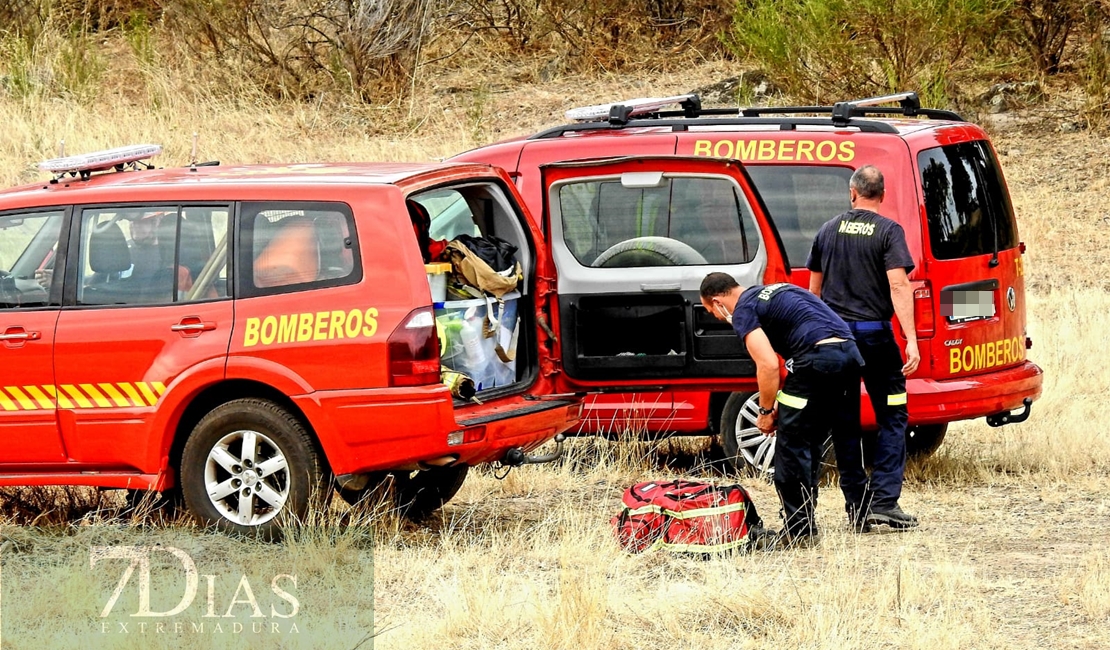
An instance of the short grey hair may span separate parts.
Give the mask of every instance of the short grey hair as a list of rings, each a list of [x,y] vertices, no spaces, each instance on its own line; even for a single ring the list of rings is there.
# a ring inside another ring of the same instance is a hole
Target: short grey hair
[[[855,171],[850,178],[850,187],[855,190],[862,198],[869,199],[877,199],[883,196],[885,192],[885,187],[883,175],[879,169],[873,165],[864,165]]]

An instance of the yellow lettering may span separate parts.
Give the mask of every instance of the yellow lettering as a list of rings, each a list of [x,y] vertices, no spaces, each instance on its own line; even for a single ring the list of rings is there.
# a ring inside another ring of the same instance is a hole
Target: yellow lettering
[[[985,367],[985,345],[979,344],[974,347],[974,369],[980,369]]]
[[[339,309],[335,311],[332,311],[330,325],[328,335],[328,339],[344,338],[344,334],[343,330],[345,321],[345,313]]]
[[[712,142],[708,140],[696,140],[694,146],[694,150],[693,155],[698,156],[710,156],[711,152]]]
[[[297,315],[281,315],[279,319],[278,343],[290,343],[295,341],[296,337]]]
[[[963,370],[967,371],[973,369],[974,365],[974,351],[972,346],[968,346],[962,349],[962,360]]]
[[[719,140],[714,147],[714,156],[719,157],[731,158],[733,155],[733,143],[728,140]],[[722,145],[727,145],[724,155],[721,153]]]
[[[961,371],[961,363],[960,348],[952,348],[950,351],[950,373],[955,374]]]
[[[742,160],[747,161],[753,160],[756,155],[756,149],[758,142],[753,140],[751,141],[736,141],[736,157]]]
[[[832,161],[836,153],[836,143],[826,140],[817,144],[816,151],[817,160],[824,162]],[[822,153],[827,146],[827,155]]]
[[[364,319],[365,325],[362,331],[364,336],[371,337],[376,333],[377,327],[376,317],[378,316],[378,310],[375,308],[369,308],[365,310],[365,315]]]
[[[255,346],[258,342],[260,322],[258,318],[251,317],[246,319],[243,346],[247,347]]]
[[[1002,341],[1002,364],[1007,365],[1012,362],[1012,356],[1011,349],[1012,339],[1007,339]]]
[[[803,140],[798,142],[796,160],[801,161],[803,156],[809,161],[813,161],[813,151],[816,144],[812,141],[807,141]]]
[[[1019,256],[1014,258],[1016,276],[1021,277],[1024,275],[1023,258]]]
[[[840,154],[836,157],[843,162],[851,162],[854,158],[854,147],[855,143],[850,141],[840,142],[839,148]]]
[[[992,367],[996,365],[996,350],[997,342],[990,342],[985,345],[985,367]]]
[[[778,144],[778,160],[789,161],[794,159],[794,149],[796,144],[796,140],[780,140]]]
[[[765,161],[774,159],[776,144],[774,140],[759,140],[757,160]]]
[[[262,322],[260,334],[260,340],[263,345],[269,345],[273,343],[277,333],[277,320],[273,315],[264,317]]]
[[[297,342],[304,342],[310,340],[312,336],[313,314],[309,313],[301,313],[299,319],[297,337]]]
[[[347,338],[356,338],[362,328],[363,320],[361,310],[352,310],[346,315],[345,332]]]
[[[315,315],[315,322],[313,340],[326,340],[326,332],[329,322],[331,312],[317,312]]]
[[[1013,348],[1014,352],[1013,357],[1013,361],[1019,361],[1025,359],[1024,348],[1024,341],[1019,337],[1015,337],[1013,340]]]

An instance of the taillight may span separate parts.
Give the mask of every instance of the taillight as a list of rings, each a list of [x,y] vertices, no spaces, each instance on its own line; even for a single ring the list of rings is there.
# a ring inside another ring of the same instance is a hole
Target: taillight
[[[930,281],[922,281],[921,286],[914,288],[914,321],[918,339],[932,337],[935,332],[934,304],[932,299]]]
[[[429,306],[413,310],[391,334],[388,339],[388,350],[390,386],[412,386],[438,383],[440,379],[439,349],[433,309]]]

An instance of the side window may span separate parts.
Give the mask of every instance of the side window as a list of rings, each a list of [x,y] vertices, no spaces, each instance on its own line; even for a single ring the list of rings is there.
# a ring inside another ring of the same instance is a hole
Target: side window
[[[419,195],[413,199],[427,210],[431,223],[429,233],[432,240],[452,240],[462,234],[478,237],[482,234],[474,219],[472,210],[465,198],[459,191],[451,189],[431,192]]]
[[[994,156],[984,142],[970,142],[924,150],[917,155],[932,251],[935,258],[943,260],[982,255],[1016,246],[1016,228],[1011,204]]]
[[[242,278],[241,291],[244,296],[261,295],[352,284],[361,281],[360,259],[352,212],[347,204],[327,203],[276,202],[272,203],[244,203],[241,210],[240,227],[240,247],[238,272]]]
[[[81,250],[76,303],[83,305],[116,305],[163,304],[223,298],[227,296],[226,238],[228,217],[228,207],[124,206],[84,209],[81,214],[80,234]]]
[[[754,261],[760,240],[750,207],[737,186],[730,179],[694,177],[663,178],[652,187],[626,186],[618,179],[569,183],[559,188],[558,196],[564,240],[577,261],[584,266],[648,266],[671,265],[742,264]],[[651,249],[651,253],[629,255],[629,248]]]
[[[748,165],[746,168],[757,190],[762,197],[781,237],[791,265],[797,267],[805,266],[815,235],[824,223],[851,208],[848,185],[853,170],[845,167],[792,165]]]
[[[9,214],[0,216],[0,308],[7,309],[46,306],[49,302],[54,273],[54,265],[64,214],[61,210],[55,211],[20,214]]]

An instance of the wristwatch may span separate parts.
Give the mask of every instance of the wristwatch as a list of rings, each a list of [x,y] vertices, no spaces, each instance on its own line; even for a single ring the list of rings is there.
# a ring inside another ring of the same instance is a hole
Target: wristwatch
[[[773,408],[771,409],[765,409],[759,406],[758,411],[759,415],[764,416],[773,414],[774,410]]]

